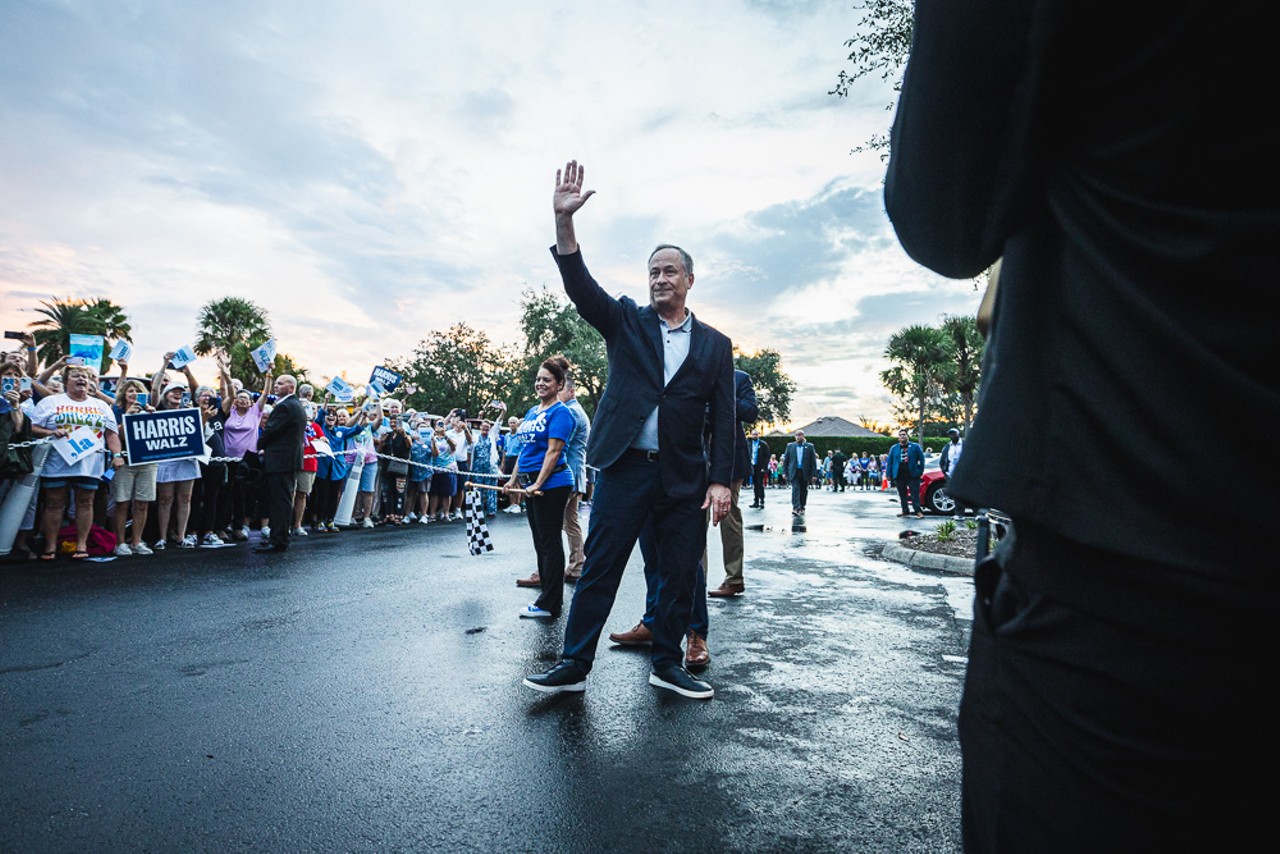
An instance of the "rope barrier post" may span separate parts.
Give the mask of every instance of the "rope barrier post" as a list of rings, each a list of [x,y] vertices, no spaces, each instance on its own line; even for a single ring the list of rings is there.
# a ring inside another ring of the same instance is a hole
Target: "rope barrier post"
[[[351,465],[335,516],[334,524],[342,527],[346,527],[352,524],[354,508],[358,495],[362,472],[364,467],[363,454],[358,454],[357,460]]]

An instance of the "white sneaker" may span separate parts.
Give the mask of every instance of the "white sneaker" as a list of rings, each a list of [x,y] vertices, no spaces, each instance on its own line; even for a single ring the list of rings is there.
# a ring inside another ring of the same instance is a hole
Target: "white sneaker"
[[[416,513],[411,512],[405,517],[407,522],[411,523],[417,521],[418,517],[417,517]]]
[[[457,521],[463,521],[463,515],[461,510],[457,510],[451,517],[452,520]]]
[[[371,528],[375,527],[375,526],[371,518],[365,517],[361,523],[361,528]]]
[[[521,512],[519,506],[515,505],[510,505],[503,511],[510,514],[517,514]]]
[[[418,519],[419,524],[425,525],[429,524],[431,520],[430,520],[429,516],[424,515]]]
[[[195,533],[190,533],[185,536],[180,544],[180,547],[187,548],[193,548],[197,546],[199,541]]]
[[[304,527],[297,527],[292,532],[294,536],[305,537],[309,535],[307,531]]]
[[[240,534],[243,539],[247,540],[249,538],[250,532],[248,525],[242,525],[240,529]]]
[[[260,529],[261,538],[265,540],[269,539],[271,534],[271,530],[269,526],[264,525]]]
[[[199,544],[202,546],[219,546],[224,545],[222,541],[215,533],[210,532],[205,534],[203,538],[200,539]]]
[[[153,549],[156,551],[162,551],[166,549],[167,545],[166,541],[164,539],[160,539],[154,544]]]
[[[132,554],[137,555],[153,555],[153,550],[146,545],[145,542],[139,542],[138,544],[131,546]]]
[[[116,546],[113,553],[117,556],[132,556],[133,551],[128,544],[122,542]]]
[[[545,619],[552,619],[553,615],[549,611],[539,608],[535,603],[531,603],[518,614],[522,618]]]

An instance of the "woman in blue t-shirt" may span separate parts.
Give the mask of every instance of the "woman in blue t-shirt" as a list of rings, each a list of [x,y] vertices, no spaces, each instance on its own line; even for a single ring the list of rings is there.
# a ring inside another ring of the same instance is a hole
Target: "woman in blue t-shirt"
[[[573,487],[573,477],[565,462],[565,446],[575,427],[574,417],[557,396],[565,384],[565,367],[549,359],[541,364],[534,382],[534,390],[539,402],[526,413],[515,433],[522,442],[515,472],[505,486],[508,491],[523,487],[527,516],[536,553],[541,592],[537,600],[522,611],[520,617],[551,619],[557,618],[563,606],[565,557],[561,536],[565,506]]]

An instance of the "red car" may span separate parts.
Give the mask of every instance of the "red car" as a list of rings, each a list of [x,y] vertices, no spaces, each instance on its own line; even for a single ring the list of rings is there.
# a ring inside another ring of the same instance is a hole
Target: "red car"
[[[920,487],[920,497],[922,506],[925,510],[942,515],[950,516],[955,513],[956,502],[945,492],[946,477],[941,470],[935,469],[924,472]]]

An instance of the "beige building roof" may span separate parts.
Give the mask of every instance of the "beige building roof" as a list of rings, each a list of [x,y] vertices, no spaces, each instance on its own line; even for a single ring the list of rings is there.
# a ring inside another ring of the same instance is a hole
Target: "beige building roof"
[[[841,417],[833,416],[821,416],[808,424],[795,428],[803,431],[807,437],[825,436],[843,438],[867,436],[884,436]],[[792,429],[791,434],[796,431]]]

